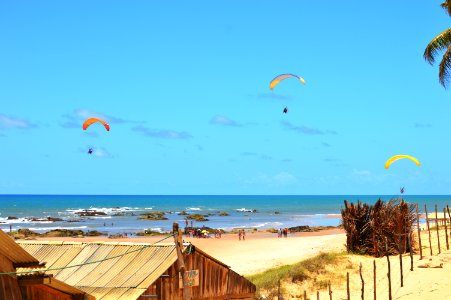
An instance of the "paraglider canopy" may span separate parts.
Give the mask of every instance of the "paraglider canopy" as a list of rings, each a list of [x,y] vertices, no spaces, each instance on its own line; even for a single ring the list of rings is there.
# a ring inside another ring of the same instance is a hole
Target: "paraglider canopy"
[[[417,166],[420,166],[420,163],[416,158],[409,155],[405,155],[401,154],[403,155],[397,155],[393,156],[386,161],[385,165],[385,169],[388,169],[392,163],[400,159],[406,159],[404,158],[411,160],[417,164]]]
[[[108,132],[110,129],[110,127],[108,123],[103,120],[96,118],[88,118],[83,124],[83,130],[85,130],[92,124],[98,122],[104,125],[105,128]]]
[[[287,79],[288,78],[296,78],[303,84],[305,84],[305,80],[303,78],[293,74],[281,74],[274,78],[270,83],[270,89],[272,90],[278,84],[283,80]]]

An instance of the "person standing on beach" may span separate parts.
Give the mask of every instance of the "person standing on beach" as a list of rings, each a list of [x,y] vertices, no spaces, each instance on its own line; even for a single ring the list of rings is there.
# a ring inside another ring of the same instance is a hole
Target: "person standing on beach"
[[[244,241],[245,239],[245,231],[243,228],[242,233],[242,237]]]
[[[242,233],[240,228],[240,230],[238,232],[239,240],[241,240]]]

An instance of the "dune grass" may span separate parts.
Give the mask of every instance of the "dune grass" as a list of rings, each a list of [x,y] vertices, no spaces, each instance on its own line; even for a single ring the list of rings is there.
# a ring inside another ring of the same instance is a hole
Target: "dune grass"
[[[257,288],[257,294],[263,291],[271,292],[277,290],[279,284],[279,280],[282,281],[286,280],[294,282],[313,281],[320,288],[325,288],[332,278],[328,278],[327,274],[330,267],[338,264],[344,260],[346,255],[345,251],[340,253],[321,253],[314,257],[302,261],[292,265],[287,265],[271,269],[264,272],[247,276],[245,277],[255,284]],[[320,274],[321,279],[317,278]]]

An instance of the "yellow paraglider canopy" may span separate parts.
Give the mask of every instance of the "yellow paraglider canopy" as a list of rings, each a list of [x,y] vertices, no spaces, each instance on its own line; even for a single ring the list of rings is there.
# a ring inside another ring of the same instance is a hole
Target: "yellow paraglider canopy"
[[[271,90],[280,82],[285,79],[290,78],[295,78],[299,79],[301,83],[305,84],[305,80],[303,78],[296,75],[290,74],[281,74],[273,79],[270,83],[270,88]]]
[[[420,163],[416,158],[409,155],[405,155],[401,154],[402,155],[396,155],[391,157],[386,161],[385,165],[385,169],[388,169],[392,163],[400,159],[402,159],[406,158],[411,160],[417,164],[419,167],[420,165]]]

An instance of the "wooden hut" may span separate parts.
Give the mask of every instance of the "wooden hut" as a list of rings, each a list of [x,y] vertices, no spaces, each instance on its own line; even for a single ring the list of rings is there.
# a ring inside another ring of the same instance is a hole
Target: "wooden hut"
[[[123,242],[93,242],[89,243],[73,242],[46,242],[24,241],[19,244],[40,261],[46,261],[46,267],[53,269],[45,273],[53,275],[55,279],[84,292],[98,300],[153,299],[188,299],[183,297],[183,286],[177,262],[177,250],[174,243],[164,244],[135,243]],[[255,299],[255,285],[230,269],[230,267],[190,244],[186,244],[182,255],[185,266],[185,289],[189,289],[189,299]]]
[[[43,263],[19,246],[14,240],[0,229],[0,273],[9,273],[0,275],[0,299],[11,300],[20,300],[24,299],[31,300],[79,300],[94,299],[84,292],[59,281],[54,279],[49,275],[41,273],[15,274],[24,268],[35,268],[40,269],[44,267]]]

